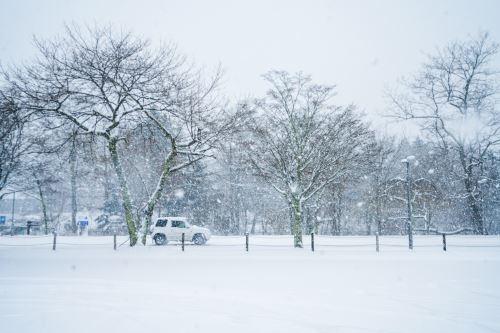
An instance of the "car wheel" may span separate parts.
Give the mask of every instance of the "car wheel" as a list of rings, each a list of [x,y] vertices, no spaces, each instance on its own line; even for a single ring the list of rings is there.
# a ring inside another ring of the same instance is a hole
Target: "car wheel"
[[[206,243],[206,241],[205,237],[201,234],[196,234],[195,236],[194,234],[193,240],[194,244],[198,245],[202,245]]]
[[[165,245],[167,242],[166,236],[163,234],[156,234],[153,238],[156,245]]]

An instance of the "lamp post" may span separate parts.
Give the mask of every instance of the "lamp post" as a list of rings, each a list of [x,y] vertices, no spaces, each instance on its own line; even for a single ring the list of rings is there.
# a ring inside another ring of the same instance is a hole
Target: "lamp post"
[[[412,215],[411,192],[411,178],[410,165],[410,161],[414,160],[416,158],[413,156],[408,156],[408,157],[402,160],[401,162],[405,164],[406,164],[406,181],[407,203],[407,214],[408,212],[407,221],[407,229],[408,233],[409,249],[412,250],[413,248],[413,240],[412,219]]]

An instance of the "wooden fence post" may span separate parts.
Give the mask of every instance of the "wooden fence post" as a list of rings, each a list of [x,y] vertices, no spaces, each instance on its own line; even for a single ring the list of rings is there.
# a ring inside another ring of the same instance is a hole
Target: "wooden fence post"
[[[246,243],[246,252],[250,251],[249,250],[249,233],[247,232],[245,233]]]
[[[311,235],[311,249],[313,253],[315,251],[314,236],[314,232],[312,232]]]
[[[446,238],[446,234],[443,233],[442,236],[443,247],[443,251],[447,251]]]
[[[114,249],[116,252],[117,248],[117,237],[116,232],[113,236]]]
[[[379,233],[377,232],[375,233],[376,239],[376,252],[379,252]]]
[[[182,233],[182,238],[181,236],[182,244],[182,251],[184,251],[185,247],[185,233]]]
[[[55,232],[53,232],[53,246],[52,248],[54,252],[56,249],[56,243],[57,233]]]

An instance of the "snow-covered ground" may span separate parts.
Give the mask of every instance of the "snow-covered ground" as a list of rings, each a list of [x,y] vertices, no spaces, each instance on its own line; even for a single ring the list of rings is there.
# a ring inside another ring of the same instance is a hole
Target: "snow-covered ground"
[[[59,237],[56,252],[52,251],[50,237],[4,237],[0,238],[0,333],[32,332],[69,333],[90,332],[287,332],[500,332],[500,237],[448,236],[448,252],[443,252],[440,236],[416,236],[414,251],[407,250],[405,237],[381,237],[380,253],[376,253],[374,237],[316,237],[316,252],[311,252],[307,241],[304,249],[293,249],[290,236],[251,236],[249,253],[244,250],[244,237],[215,237],[205,246],[187,246],[184,253],[178,245],[137,247],[131,248],[125,245],[113,252],[112,237]]]

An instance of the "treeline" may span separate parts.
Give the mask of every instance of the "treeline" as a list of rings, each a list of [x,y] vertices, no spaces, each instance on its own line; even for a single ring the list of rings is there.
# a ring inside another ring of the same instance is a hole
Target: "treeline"
[[[500,197],[499,163],[500,121],[498,110],[498,78],[490,63],[497,55],[498,47],[486,34],[461,42],[452,43],[437,51],[412,78],[402,81],[397,90],[390,93],[387,111],[391,121],[412,121],[421,127],[420,137],[410,140],[391,137],[372,128],[354,105],[340,106],[334,103],[335,86],[316,84],[308,74],[271,71],[262,76],[270,88],[265,96],[238,101],[227,101],[220,86],[221,70],[209,72],[196,68],[172,46],[153,47],[149,42],[130,33],[117,32],[111,27],[89,27],[67,26],[63,37],[51,40],[36,40],[38,55],[30,64],[2,67],[1,101],[0,199],[15,191],[38,200],[45,232],[55,229],[76,232],[78,210],[98,211],[101,226],[118,215],[126,227],[132,246],[139,240],[145,243],[154,215],[183,215],[222,234],[263,233],[293,233],[296,246],[301,246],[303,233],[312,231],[328,234],[405,234],[409,228],[426,233],[464,229],[477,234],[500,233]],[[71,221],[57,218],[71,210]]]

